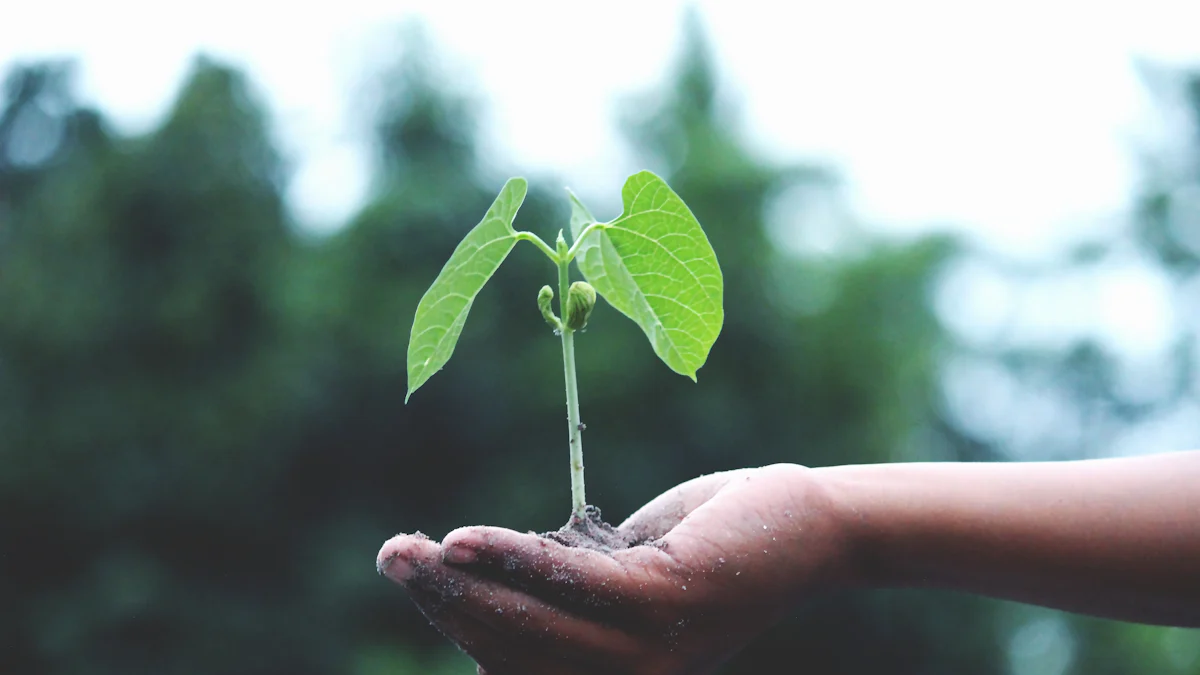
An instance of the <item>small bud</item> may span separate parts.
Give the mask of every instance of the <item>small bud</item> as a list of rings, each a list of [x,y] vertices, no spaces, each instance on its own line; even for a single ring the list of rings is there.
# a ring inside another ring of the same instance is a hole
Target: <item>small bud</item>
[[[578,281],[571,284],[568,294],[566,305],[564,312],[566,316],[566,327],[572,330],[580,330],[585,327],[596,302],[596,293],[593,287],[586,282]]]
[[[548,285],[544,285],[540,290],[537,299],[537,303],[544,319],[550,327],[557,331],[561,329],[561,322],[554,313],[551,307],[551,302],[554,296],[552,288]]]

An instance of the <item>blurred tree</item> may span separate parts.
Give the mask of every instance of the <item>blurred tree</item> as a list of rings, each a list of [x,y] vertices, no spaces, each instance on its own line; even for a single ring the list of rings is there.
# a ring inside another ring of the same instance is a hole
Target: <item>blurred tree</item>
[[[1088,392],[1106,402],[1104,412],[1113,420],[1108,427],[1119,433],[1146,426],[1180,413],[1193,420],[1200,409],[1200,389],[1196,367],[1200,346],[1200,323],[1195,319],[1200,295],[1200,72],[1143,67],[1145,82],[1159,106],[1164,127],[1170,131],[1161,146],[1144,148],[1142,177],[1133,220],[1109,242],[1109,250],[1119,250],[1131,240],[1157,268],[1155,272],[1165,277],[1173,294],[1172,305],[1181,317],[1168,350],[1159,357],[1167,366],[1150,374],[1158,380],[1150,397],[1122,382],[1119,376],[1107,378]],[[1200,631],[1151,627],[1067,616],[1072,633],[1075,656],[1070,673],[1111,674],[1130,672],[1193,673],[1200,671]],[[1125,362],[1119,354],[1107,354],[1093,369],[1119,373],[1145,366]],[[1112,437],[1088,450],[1097,455],[1113,451]],[[1125,448],[1135,452],[1161,452],[1187,449],[1180,447]],[[1147,440],[1165,438],[1162,434],[1142,434]],[[1075,401],[1087,401],[1085,392],[1076,392]]]
[[[1159,445],[1177,438],[1168,428],[1173,420],[1186,419],[1193,435],[1200,398],[1195,369],[1200,325],[1194,319],[1200,275],[1200,74],[1143,66],[1145,82],[1160,110],[1161,143],[1143,146],[1141,185],[1137,186],[1132,217],[1120,227],[1091,236],[1060,259],[1038,268],[1016,270],[986,251],[963,251],[959,258],[1004,269],[1003,282],[1036,290],[1065,279],[1115,280],[1132,272],[1161,281],[1171,295],[1167,308],[1179,316],[1165,350],[1134,355],[1124,352],[1100,335],[1081,335],[1062,346],[1047,346],[1006,339],[984,346],[955,343],[946,352],[963,356],[992,377],[973,378],[976,384],[948,397],[974,390],[983,401],[988,386],[1007,390],[1009,403],[982,415],[1005,417],[1000,423],[979,425],[950,409],[941,411],[948,427],[1004,458],[1065,459],[1186,449]],[[1048,672],[1056,675],[1137,672],[1194,673],[1200,666],[1200,638],[1195,632],[1101,620],[996,602],[998,634],[1013,672]],[[1111,307],[1113,312],[1136,314],[1137,307]],[[980,407],[978,401],[961,401],[960,405]],[[1156,307],[1155,297],[1137,300]]]
[[[506,421],[489,401],[503,399],[500,356],[523,322],[506,320],[495,334],[490,329],[507,297],[491,287],[473,309],[467,332],[459,344],[461,367],[442,375],[405,409],[407,334],[417,302],[463,234],[483,216],[497,189],[480,174],[476,152],[474,110],[468,99],[444,87],[423,35],[412,27],[405,34],[406,53],[370,92],[384,94],[373,108],[377,182],[372,198],[342,231],[292,257],[285,301],[298,348],[294,361],[305,376],[300,428],[282,496],[290,514],[308,524],[315,537],[308,547],[314,566],[304,572],[309,585],[320,589],[336,578],[349,585],[323,590],[330,610],[344,617],[370,664],[408,659],[394,648],[398,636],[408,635],[409,642],[444,650],[447,643],[411,608],[373,578],[363,576],[363,551],[374,551],[395,529],[447,531],[463,516],[459,500],[486,479],[478,460],[491,454],[490,441]],[[349,590],[368,607],[346,601]],[[342,550],[329,554],[327,536]]]
[[[289,661],[295,672],[322,672],[321,660],[291,644],[317,628],[290,617],[292,600],[278,574],[290,552],[263,527],[278,516],[260,494],[276,472],[282,448],[276,434],[288,422],[282,365],[274,357],[279,321],[274,298],[280,261],[291,247],[279,193],[282,175],[261,111],[239,73],[201,58],[161,128],[144,138],[113,138],[96,115],[78,108],[61,68],[31,67],[11,75],[9,103],[0,119],[0,183],[9,215],[0,285],[0,462],[0,502],[11,517],[3,518],[1,577],[24,580],[4,613],[5,659],[15,659],[14,671],[125,672],[209,672],[222,669],[227,656],[208,645],[222,643],[252,672],[273,672]],[[253,666],[264,646],[280,655]],[[229,541],[242,544],[221,554]]]
[[[1173,118],[1181,120],[1184,126],[1176,131],[1162,147],[1148,149],[1144,158],[1144,180],[1139,200],[1136,236],[1140,244],[1167,268],[1181,277],[1186,277],[1200,269],[1200,74],[1160,70],[1146,64],[1142,69],[1146,84],[1156,96],[1165,121]]]

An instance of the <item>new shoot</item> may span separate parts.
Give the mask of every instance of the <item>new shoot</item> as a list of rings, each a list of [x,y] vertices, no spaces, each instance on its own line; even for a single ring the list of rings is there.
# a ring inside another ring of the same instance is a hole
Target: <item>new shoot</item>
[[[527,240],[544,253],[557,269],[559,316],[552,309],[555,291],[549,284],[541,288],[535,300],[543,318],[561,339],[568,418],[572,505],[571,523],[581,523],[587,518],[582,441],[585,426],[581,420],[574,347],[576,333],[587,325],[598,297],[638,324],[661,360],[674,371],[695,380],[721,330],[723,319],[723,279],[714,251],[695,217],[676,193],[659,177],[645,170],[628,178],[622,191],[623,213],[612,221],[598,222],[574,194],[568,193],[572,210],[569,227],[573,241],[569,246],[561,229],[553,247],[531,232],[514,230],[513,222],[527,192],[526,180],[514,177],[507,182],[481,222],[466,235],[418,304],[410,338],[407,361],[408,385],[406,400],[450,359],[475,298],[518,242]],[[572,261],[586,281],[570,282]]]

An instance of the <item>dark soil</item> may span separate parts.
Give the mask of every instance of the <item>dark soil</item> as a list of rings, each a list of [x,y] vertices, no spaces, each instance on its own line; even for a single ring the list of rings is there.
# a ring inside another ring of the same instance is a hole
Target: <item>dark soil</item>
[[[580,519],[573,514],[568,522],[557,531],[541,533],[541,536],[570,547],[584,548],[606,553],[624,549],[643,543],[635,540],[633,536],[621,532],[602,519],[600,509],[589,504],[585,509],[586,518]]]

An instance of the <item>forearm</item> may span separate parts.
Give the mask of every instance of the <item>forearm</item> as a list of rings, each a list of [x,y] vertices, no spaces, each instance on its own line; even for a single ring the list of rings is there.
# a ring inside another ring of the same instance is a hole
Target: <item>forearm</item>
[[[1068,462],[989,464],[897,464],[833,467],[816,470],[847,519],[864,585],[952,589],[1130,621],[1200,626],[1200,451],[1133,458]]]

